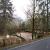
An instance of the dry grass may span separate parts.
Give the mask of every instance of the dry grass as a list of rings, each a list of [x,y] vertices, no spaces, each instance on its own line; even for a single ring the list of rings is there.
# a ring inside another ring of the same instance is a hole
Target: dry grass
[[[23,40],[15,36],[10,36],[9,38],[3,37],[5,38],[0,39],[0,47],[4,47],[15,44],[20,44],[22,41]]]

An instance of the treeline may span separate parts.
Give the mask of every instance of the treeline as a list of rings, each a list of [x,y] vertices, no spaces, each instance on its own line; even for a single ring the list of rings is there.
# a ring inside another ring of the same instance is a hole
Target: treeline
[[[18,26],[15,25],[13,20],[14,20],[13,14],[14,10],[13,12],[13,6],[12,8],[13,5],[11,1],[9,0],[1,0],[0,3],[0,35],[3,35],[16,33],[16,27]]]
[[[50,3],[50,0],[34,0],[30,3],[32,4],[30,8],[29,7],[28,11],[25,11],[26,14],[28,19],[26,23],[27,26],[26,27],[27,29],[26,30],[30,31],[30,28],[32,32],[33,31],[38,32],[38,31],[42,32],[46,32],[50,31],[50,5],[49,7]]]

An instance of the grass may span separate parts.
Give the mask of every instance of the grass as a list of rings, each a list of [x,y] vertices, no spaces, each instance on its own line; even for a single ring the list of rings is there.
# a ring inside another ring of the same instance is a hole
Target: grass
[[[19,42],[14,44],[3,46],[5,47],[0,47],[0,50],[3,50],[5,48],[14,48],[12,47],[23,45],[21,44],[25,43],[25,41],[24,43],[25,39],[21,37],[21,40],[16,41]],[[5,40],[7,40],[6,38]],[[9,39],[8,38],[8,40],[9,40]]]
[[[27,41],[23,42],[24,40],[20,43],[19,44],[15,44],[3,47],[0,48],[0,50],[4,49],[5,48],[10,48],[17,47],[18,46],[27,44],[32,42],[35,41],[42,39],[49,37],[50,37],[50,35],[45,35],[47,36],[42,36],[44,37],[33,39],[35,40]]]
[[[0,50],[2,50],[6,48],[8,49],[9,48],[17,47],[21,45],[24,45],[25,43],[26,42],[22,42],[22,43],[10,45],[9,46],[1,47]]]

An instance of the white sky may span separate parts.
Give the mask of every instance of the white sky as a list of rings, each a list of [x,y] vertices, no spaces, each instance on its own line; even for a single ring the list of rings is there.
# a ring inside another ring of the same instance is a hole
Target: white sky
[[[23,19],[24,21],[26,19],[26,15],[24,13],[25,10],[27,10],[29,4],[30,6],[31,4],[29,0],[12,0],[13,2],[12,1],[15,12],[14,10],[15,17],[18,17],[15,15],[17,15]]]

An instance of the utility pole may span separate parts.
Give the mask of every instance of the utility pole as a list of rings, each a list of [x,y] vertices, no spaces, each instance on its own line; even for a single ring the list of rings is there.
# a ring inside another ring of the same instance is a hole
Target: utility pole
[[[32,33],[32,39],[33,41],[33,37],[34,29],[34,22],[35,10],[35,0],[33,0],[33,22]]]

